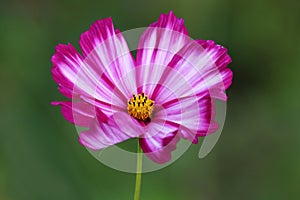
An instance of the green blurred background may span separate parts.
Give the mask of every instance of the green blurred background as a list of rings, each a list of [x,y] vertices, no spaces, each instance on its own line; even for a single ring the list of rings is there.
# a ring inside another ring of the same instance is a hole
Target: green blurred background
[[[202,160],[197,159],[200,145],[193,145],[177,162],[162,170],[143,175],[141,200],[186,200],[230,200],[234,199],[251,200],[265,200],[300,199],[300,130],[299,125],[300,97],[299,92],[300,78],[300,3],[296,0],[275,1],[267,0],[242,1],[236,0],[217,0],[145,1],[141,0],[119,1],[96,1],[64,0],[60,1],[14,0],[6,2],[2,0],[0,4],[0,67],[1,111],[0,168],[0,200],[88,200],[111,199],[133,199],[135,176],[110,169],[93,158],[77,141],[77,135],[74,126],[63,119],[59,108],[50,106],[51,101],[64,100],[51,76],[50,70],[52,66],[50,59],[54,52],[54,47],[59,43],[73,43],[77,48],[80,34],[88,29],[95,20],[112,16],[116,27],[123,31],[134,28],[147,26],[158,18],[159,14],[173,10],[177,16],[183,18],[192,38],[211,39],[227,47],[233,60],[230,66],[234,73],[234,81],[228,92],[229,97],[226,123],[221,138],[209,156]]]

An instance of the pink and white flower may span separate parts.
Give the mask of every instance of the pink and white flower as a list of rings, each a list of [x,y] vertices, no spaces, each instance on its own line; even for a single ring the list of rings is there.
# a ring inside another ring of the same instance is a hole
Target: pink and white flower
[[[191,40],[183,21],[171,12],[167,14],[161,14],[158,20],[152,24],[145,30],[140,39],[135,60],[131,53],[125,39],[120,31],[114,28],[111,18],[96,21],[89,30],[82,34],[79,42],[82,55],[70,44],[66,45],[61,44],[56,47],[56,51],[52,58],[53,67],[52,72],[53,77],[59,86],[59,91],[73,101],[52,102],[53,105],[61,105],[64,118],[76,125],[89,128],[79,134],[79,142],[84,146],[93,150],[99,150],[124,141],[128,139],[138,137],[141,148],[148,158],[157,163],[165,163],[171,159],[171,152],[176,149],[177,142],[181,139],[187,139],[196,144],[199,136],[205,136],[216,131],[218,126],[214,119],[215,114],[214,107],[214,99],[226,101],[227,97],[225,91],[232,83],[232,71],[226,66],[232,61],[225,48],[209,40]]]

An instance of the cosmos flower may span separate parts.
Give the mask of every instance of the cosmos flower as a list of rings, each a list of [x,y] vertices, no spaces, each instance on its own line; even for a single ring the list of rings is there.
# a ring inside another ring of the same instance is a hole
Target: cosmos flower
[[[70,44],[66,45],[61,44],[56,47],[56,51],[52,58],[52,76],[58,85],[60,93],[73,100],[60,102],[52,102],[52,105],[61,105],[63,116],[73,124],[88,128],[79,134],[79,142],[84,146],[93,150],[99,150],[132,138],[139,138],[139,145],[148,158],[157,163],[164,163],[170,160],[172,151],[176,150],[176,145],[180,139],[186,139],[197,145],[198,138],[214,132],[218,129],[218,125],[215,121],[214,100],[218,99],[226,101],[227,97],[224,91],[231,85],[232,77],[232,72],[227,66],[231,61],[226,49],[210,40],[192,40],[188,35],[183,19],[178,18],[171,12],[167,14],[161,14],[158,20],[145,29],[140,38],[135,59],[131,53],[125,39],[120,31],[114,28],[111,18],[96,21],[89,30],[82,34],[79,42],[82,54],[78,53],[76,49]]]

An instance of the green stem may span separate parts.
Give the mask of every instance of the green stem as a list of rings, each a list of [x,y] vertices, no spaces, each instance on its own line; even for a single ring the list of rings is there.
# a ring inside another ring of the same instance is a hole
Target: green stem
[[[142,150],[139,144],[139,140],[138,139],[137,150],[137,164],[136,179],[135,192],[134,196],[134,200],[139,200],[140,194],[141,185],[142,171]]]

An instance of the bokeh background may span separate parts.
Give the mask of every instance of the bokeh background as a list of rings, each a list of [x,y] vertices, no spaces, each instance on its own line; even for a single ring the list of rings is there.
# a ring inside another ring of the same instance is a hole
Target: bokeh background
[[[144,27],[158,19],[159,14],[173,10],[177,16],[183,18],[192,38],[211,39],[227,47],[233,61],[230,67],[234,73],[234,81],[228,92],[229,97],[226,123],[220,139],[213,151],[203,161],[197,158],[200,145],[194,145],[176,162],[167,168],[143,175],[141,200],[190,200],[230,200],[234,199],[253,200],[295,200],[300,199],[300,130],[299,125],[300,97],[299,93],[300,79],[300,1],[294,0],[277,1],[269,0],[242,1],[238,0],[194,0],[166,1],[153,0],[107,1],[55,0],[51,1],[23,0],[2,1],[0,3],[0,100],[1,125],[0,144],[0,200],[70,200],[133,199],[135,176],[110,169],[93,158],[77,141],[77,134],[74,126],[63,119],[59,108],[50,106],[51,101],[64,99],[57,89],[50,72],[52,66],[50,59],[57,44],[70,42],[78,48],[78,41],[81,33],[87,30],[95,20],[112,16],[116,27],[123,31],[134,28]]]

